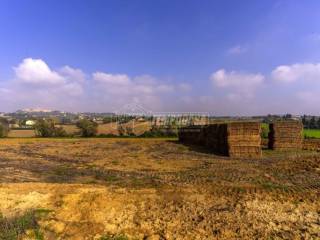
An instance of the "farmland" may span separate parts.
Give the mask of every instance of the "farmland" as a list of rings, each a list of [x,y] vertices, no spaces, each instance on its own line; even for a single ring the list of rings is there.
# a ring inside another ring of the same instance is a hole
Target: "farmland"
[[[319,220],[320,204],[318,200],[320,192],[320,153],[311,151],[300,151],[280,152],[265,150],[262,159],[253,159],[249,160],[217,156],[200,147],[179,144],[175,139],[75,139],[34,139],[0,139],[0,213],[9,221],[27,216],[31,219],[29,212],[35,213],[36,223],[32,220],[30,226],[33,231],[26,231],[19,234],[28,234],[31,239],[39,235],[46,239],[262,239],[320,239],[320,224]]]
[[[310,138],[320,138],[320,129],[304,129],[304,136]]]

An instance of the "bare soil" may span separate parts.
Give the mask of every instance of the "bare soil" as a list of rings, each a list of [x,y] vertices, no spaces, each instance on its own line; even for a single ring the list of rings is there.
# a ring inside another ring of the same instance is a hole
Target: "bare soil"
[[[39,225],[45,239],[99,239],[103,236],[124,234],[130,239],[311,239],[320,239],[320,153],[311,151],[300,151],[280,152],[265,150],[262,159],[239,159],[217,156],[199,147],[182,145],[172,139],[2,139],[0,143],[0,211],[4,217],[13,217],[34,209],[47,209],[49,214],[39,220]],[[27,233],[25,239],[33,238]]]

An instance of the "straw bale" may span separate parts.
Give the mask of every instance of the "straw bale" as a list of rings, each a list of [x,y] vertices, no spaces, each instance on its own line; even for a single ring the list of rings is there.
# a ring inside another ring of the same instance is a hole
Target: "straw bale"
[[[296,149],[300,149],[302,148],[303,138],[303,126],[301,122],[297,121],[279,121],[270,124],[269,141],[269,148],[272,149],[277,150]]]
[[[179,141],[189,144],[195,144],[204,146],[218,154],[234,157],[261,157],[261,124],[256,122],[237,122],[233,123],[227,123],[213,124],[202,126],[192,126],[179,129]]]

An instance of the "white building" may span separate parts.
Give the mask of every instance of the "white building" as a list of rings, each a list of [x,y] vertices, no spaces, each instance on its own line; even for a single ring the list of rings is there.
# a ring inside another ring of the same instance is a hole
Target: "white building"
[[[35,125],[35,121],[33,120],[27,120],[25,124],[27,126],[34,126]]]

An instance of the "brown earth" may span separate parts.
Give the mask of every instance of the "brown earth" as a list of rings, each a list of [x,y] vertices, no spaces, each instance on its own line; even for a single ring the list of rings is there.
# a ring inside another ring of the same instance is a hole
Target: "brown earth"
[[[10,131],[8,133],[8,137],[17,138],[26,138],[30,137],[28,138],[36,137],[36,135],[35,130],[31,129],[10,129]]]
[[[7,217],[19,215],[31,209],[50,209],[49,215],[38,221],[45,239],[99,239],[105,234],[125,234],[130,239],[320,239],[320,154],[312,151],[292,151],[288,152],[264,151],[262,159],[254,159],[248,160],[216,156],[199,147],[182,145],[171,139],[2,139],[0,143],[0,212]]]

